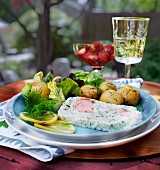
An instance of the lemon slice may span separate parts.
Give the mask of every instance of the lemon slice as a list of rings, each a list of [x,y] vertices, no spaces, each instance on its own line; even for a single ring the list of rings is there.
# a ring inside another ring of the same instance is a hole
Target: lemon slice
[[[69,134],[73,134],[75,132],[75,128],[74,125],[71,124],[67,122],[61,120],[57,120],[55,123],[49,126],[48,125],[44,125],[44,126],[37,123],[34,123],[34,126],[38,128],[54,132]]]
[[[23,120],[36,123],[41,124],[51,125],[52,124],[56,122],[58,118],[58,115],[53,113],[54,112],[47,111],[43,116],[41,119],[42,120],[35,119],[30,117],[25,113],[27,112],[21,112],[19,117]]]

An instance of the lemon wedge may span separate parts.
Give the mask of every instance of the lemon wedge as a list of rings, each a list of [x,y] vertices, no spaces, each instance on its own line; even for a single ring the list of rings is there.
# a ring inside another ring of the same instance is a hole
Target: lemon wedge
[[[71,124],[67,122],[61,120],[57,120],[55,123],[49,126],[50,125],[43,125],[36,123],[34,123],[34,126],[41,129],[50,131],[55,132],[69,134],[73,134],[75,132],[75,128],[74,125]]]
[[[40,124],[51,125],[57,121],[58,117],[58,115],[53,113],[54,112],[47,111],[43,116],[41,120],[35,119],[30,117],[25,113],[27,112],[21,112],[19,116],[21,119],[27,121],[36,123]]]

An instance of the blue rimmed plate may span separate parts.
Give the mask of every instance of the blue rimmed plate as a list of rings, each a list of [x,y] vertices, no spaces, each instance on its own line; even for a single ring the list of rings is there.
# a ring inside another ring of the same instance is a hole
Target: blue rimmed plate
[[[23,133],[28,135],[28,134],[35,137],[40,137],[50,141],[73,142],[71,143],[92,143],[103,142],[107,141],[116,140],[129,134],[136,130],[138,128],[143,128],[143,127],[152,117],[155,113],[157,107],[156,102],[152,96],[140,89],[138,89],[141,95],[141,102],[143,107],[142,118],[142,122],[136,125],[124,130],[120,130],[115,132],[104,132],[96,130],[85,128],[77,127],[76,125],[76,133],[74,134],[64,134],[53,132],[51,132],[44,130],[36,128],[20,119],[19,116],[20,112],[24,110],[25,104],[25,103],[21,93],[13,97],[7,104],[5,110],[5,117],[6,121],[10,124],[16,124],[16,127],[18,131],[22,131]]]

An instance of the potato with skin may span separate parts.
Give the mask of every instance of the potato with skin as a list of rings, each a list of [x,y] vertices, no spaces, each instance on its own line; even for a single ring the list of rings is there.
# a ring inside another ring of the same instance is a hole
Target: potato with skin
[[[45,98],[49,98],[49,95],[50,91],[47,84],[44,82],[35,82],[37,83],[33,83],[31,90],[32,93],[33,91],[40,94],[41,96]]]
[[[100,84],[99,89],[100,93],[102,93],[106,91],[107,90],[116,90],[116,85],[114,83],[110,82],[104,82]]]
[[[105,93],[104,91],[100,97],[100,101],[108,103],[120,105],[124,103],[123,102],[124,100],[122,95],[116,91],[114,90],[106,90]]]
[[[135,88],[131,86],[127,85],[129,86],[123,86],[118,89],[117,92],[122,94],[122,95],[124,99],[124,104],[129,105],[133,105],[133,106],[139,103],[140,99],[140,95],[139,91]]]
[[[84,97],[96,99],[99,99],[99,92],[97,88],[93,86],[89,85],[85,85],[81,87],[79,91],[79,96]]]

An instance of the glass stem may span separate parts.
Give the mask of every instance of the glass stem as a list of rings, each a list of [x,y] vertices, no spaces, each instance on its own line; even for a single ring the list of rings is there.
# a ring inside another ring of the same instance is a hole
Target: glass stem
[[[98,69],[93,69],[94,72],[96,72],[100,73],[102,71]]]
[[[128,79],[130,78],[131,69],[131,65],[129,64],[125,64],[125,78],[129,78]]]
[[[104,66],[92,66],[93,71],[98,72],[100,73],[103,67]]]

